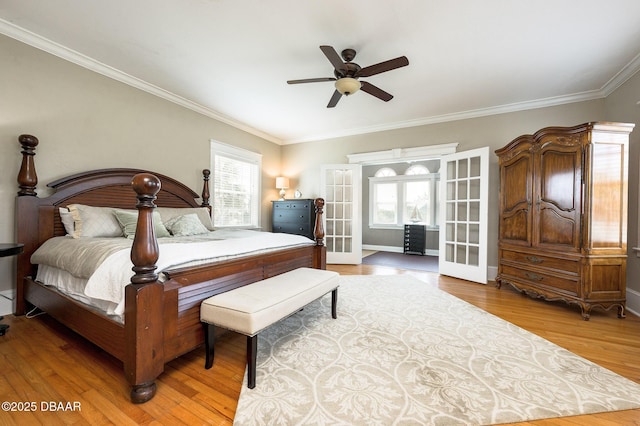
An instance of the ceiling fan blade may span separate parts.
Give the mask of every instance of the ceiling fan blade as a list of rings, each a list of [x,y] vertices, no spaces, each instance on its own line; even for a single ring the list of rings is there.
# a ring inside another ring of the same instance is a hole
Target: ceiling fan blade
[[[292,80],[287,81],[288,84],[297,84],[306,83],[321,82],[334,81],[337,79],[332,77],[327,77],[325,78],[312,78],[308,79]]]
[[[356,75],[359,77],[367,77],[402,67],[407,66],[409,63],[408,59],[404,56],[403,56],[393,59],[369,66],[362,68]]]
[[[322,45],[320,48],[327,58],[331,63],[335,69],[344,73],[346,69],[345,65],[341,58],[334,48],[331,46]]]
[[[394,96],[372,84],[361,80],[361,90],[386,102],[390,101]]]
[[[335,107],[342,96],[342,94],[337,90],[335,90],[327,106],[327,108],[331,108]]]

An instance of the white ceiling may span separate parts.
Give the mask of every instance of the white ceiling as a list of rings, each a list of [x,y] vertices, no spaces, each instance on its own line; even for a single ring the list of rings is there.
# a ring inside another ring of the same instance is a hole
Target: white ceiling
[[[411,126],[604,97],[640,69],[640,0],[390,0],[334,0],[312,1],[290,0],[0,0],[0,32],[22,41],[275,142],[285,144]],[[287,85],[286,80],[333,76],[333,68],[318,46],[327,44],[338,50],[353,48],[358,52],[354,61],[363,67],[403,55],[409,58],[410,65],[365,79],[395,96],[388,104],[362,91],[341,99],[334,109],[325,108],[334,90],[333,82]]]

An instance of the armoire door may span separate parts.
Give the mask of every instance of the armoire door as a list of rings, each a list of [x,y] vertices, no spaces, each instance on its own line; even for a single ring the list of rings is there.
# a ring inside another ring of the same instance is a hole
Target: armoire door
[[[532,246],[533,194],[533,182],[532,175],[534,164],[533,157],[529,144],[524,144],[507,157],[500,157],[501,164],[500,173],[501,190],[499,198],[500,211],[499,240],[511,244],[526,247]]]
[[[540,150],[535,157],[534,172],[535,194],[534,207],[537,212],[533,226],[534,232],[534,245],[539,248],[575,252],[580,251],[581,241],[581,211],[583,155],[580,143],[579,136],[558,138],[553,135],[549,135],[550,142],[542,141]]]

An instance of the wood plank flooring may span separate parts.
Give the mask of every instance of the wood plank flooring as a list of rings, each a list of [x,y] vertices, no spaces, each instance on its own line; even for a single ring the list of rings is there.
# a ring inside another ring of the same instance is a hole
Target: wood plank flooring
[[[18,403],[35,403],[35,410],[0,412],[0,425],[55,425],[59,424],[96,425],[196,425],[200,424],[231,425],[243,380],[245,365],[245,337],[229,332],[216,341],[216,359],[212,369],[204,370],[204,352],[198,349],[169,363],[158,381],[158,392],[154,399],[144,404],[134,405],[128,400],[129,388],[118,361],[46,316],[33,318],[6,316],[2,322],[11,326],[6,335],[0,338],[0,400]],[[485,286],[438,275],[434,273],[410,271],[370,265],[331,265],[327,268],[343,274],[409,274],[536,334],[640,384],[640,318],[630,314],[624,319],[618,319],[615,311],[593,310],[590,321],[583,321],[577,307],[531,299],[510,288],[497,289],[492,285]],[[518,425],[640,425],[640,409],[616,412],[527,422]],[[67,402],[81,406],[79,410],[60,410]]]

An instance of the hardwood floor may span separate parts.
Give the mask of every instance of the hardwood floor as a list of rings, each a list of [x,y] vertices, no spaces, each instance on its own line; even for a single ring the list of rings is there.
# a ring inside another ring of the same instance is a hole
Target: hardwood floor
[[[19,403],[35,402],[36,410],[0,412],[0,425],[74,424],[159,425],[232,424],[244,374],[245,337],[229,332],[216,341],[216,359],[212,369],[204,371],[204,353],[200,349],[172,361],[158,380],[158,392],[154,399],[142,405],[130,404],[128,397],[128,387],[119,362],[46,316],[33,318],[6,316],[3,322],[11,326],[6,335],[0,338],[1,373],[0,378],[0,400]],[[629,313],[624,320],[618,319],[615,312],[592,311],[591,321],[583,321],[577,307],[531,299],[510,288],[497,289],[492,285],[484,286],[426,272],[409,271],[369,265],[331,265],[327,268],[343,274],[406,274],[414,276],[489,312],[515,324],[640,384],[640,318]],[[640,409],[529,422],[518,425],[640,425]],[[75,402],[79,410],[63,410],[59,408],[73,408]]]

